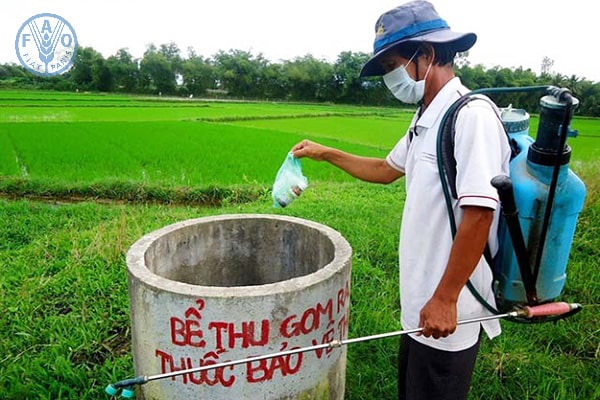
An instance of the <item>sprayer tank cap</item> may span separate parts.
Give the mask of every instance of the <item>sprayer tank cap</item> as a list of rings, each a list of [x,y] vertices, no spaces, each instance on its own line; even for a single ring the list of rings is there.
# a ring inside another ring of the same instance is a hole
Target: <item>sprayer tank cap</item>
[[[525,131],[529,128],[529,121],[530,117],[526,110],[522,109],[514,109],[510,106],[507,108],[501,108],[501,117],[502,121],[507,133],[515,133]]]
[[[567,106],[565,102],[561,102],[556,99],[556,97],[549,95],[545,95],[547,96],[543,96],[540,100],[540,105],[547,108],[554,109],[563,109]],[[573,108],[577,107],[578,103],[579,105],[579,101],[577,98],[573,97],[573,102],[572,104]]]

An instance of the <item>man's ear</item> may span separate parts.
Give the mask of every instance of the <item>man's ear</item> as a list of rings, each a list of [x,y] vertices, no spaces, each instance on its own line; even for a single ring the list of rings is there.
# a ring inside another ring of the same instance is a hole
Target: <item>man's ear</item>
[[[428,43],[423,43],[420,47],[420,52],[425,56],[428,63],[432,62],[435,56],[435,50],[432,44]]]

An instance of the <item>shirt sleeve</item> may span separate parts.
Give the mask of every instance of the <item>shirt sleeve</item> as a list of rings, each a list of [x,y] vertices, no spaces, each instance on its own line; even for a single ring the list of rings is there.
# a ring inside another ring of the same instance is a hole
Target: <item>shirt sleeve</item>
[[[457,164],[457,172],[456,183],[459,206],[477,206],[495,209],[498,204],[498,195],[496,190],[491,184],[492,178],[500,174],[508,175],[508,164],[510,157],[510,149],[499,116],[489,103],[484,100],[475,100],[466,105],[459,113],[456,124],[455,145],[454,151]]]
[[[390,167],[400,172],[404,173],[408,150],[409,140],[409,135],[407,134],[401,138],[399,142],[398,142],[387,156],[386,161]]]
[[[399,140],[395,146],[387,156],[386,161],[390,167],[402,173],[405,173],[405,167],[408,154],[408,150],[410,143],[410,130],[415,126],[419,116],[418,110],[413,116],[409,126],[410,128],[406,131],[404,136]]]

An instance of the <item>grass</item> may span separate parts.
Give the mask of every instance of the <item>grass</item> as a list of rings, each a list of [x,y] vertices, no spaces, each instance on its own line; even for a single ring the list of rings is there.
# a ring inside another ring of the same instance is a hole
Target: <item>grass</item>
[[[355,337],[399,329],[398,316],[396,249],[400,209],[397,199],[402,193],[401,185],[371,187],[361,183],[341,183],[334,190],[327,184],[316,184],[288,209],[278,211],[271,208],[269,199],[216,209],[156,206],[79,204],[61,205],[22,201],[0,202],[1,218],[14,222],[4,227],[2,257],[10,262],[3,267],[0,307],[8,311],[0,317],[0,322],[7,327],[0,349],[3,393],[10,393],[16,398],[100,398],[105,384],[133,375],[129,344],[128,299],[123,255],[129,245],[146,232],[180,220],[223,213],[282,213],[318,221],[339,230],[350,242],[354,250],[350,336]],[[594,398],[600,373],[598,365],[598,268],[588,269],[599,243],[597,233],[577,236],[569,283],[562,299],[585,302],[588,306],[572,320],[555,324],[529,326],[503,323],[504,335],[493,341],[484,341],[474,380],[472,398],[524,398]],[[373,399],[392,398],[395,388],[396,339],[352,345],[349,349],[347,399]],[[600,211],[597,206],[584,211],[582,226],[589,224]],[[360,223],[370,220],[379,222],[375,224]]]
[[[323,163],[303,161],[303,169],[311,184],[301,198],[285,209],[273,209],[268,188],[289,147],[305,136],[364,155],[384,156],[394,136],[388,131],[401,132],[408,122],[403,114],[363,116],[365,109],[353,109],[358,116],[245,120],[220,122],[180,121],[167,110],[163,121],[155,121],[158,107],[143,107],[144,99],[89,94],[86,105],[77,108],[74,94],[56,95],[76,114],[96,101],[113,102],[114,107],[99,107],[98,120],[62,122],[2,122],[0,126],[0,193],[14,197],[0,201],[0,296],[0,397],[11,399],[108,399],[103,390],[108,383],[134,376],[130,351],[129,306],[124,255],[130,245],[144,234],[177,221],[209,215],[236,213],[286,214],[320,222],[340,231],[353,247],[351,338],[399,329],[397,250],[398,231],[404,195],[403,182],[385,186],[364,184],[347,177]],[[567,281],[561,300],[585,303],[583,311],[568,320],[550,324],[526,325],[503,322],[503,335],[492,341],[484,340],[475,371],[471,399],[600,399],[600,324],[600,270],[597,257],[600,246],[600,185],[597,156],[600,121],[576,120],[581,137],[570,140],[574,158],[573,167],[586,183],[589,193],[572,248]],[[354,344],[348,350],[346,398],[354,400],[395,398],[397,338]],[[52,95],[28,92],[0,93],[0,106],[17,101],[51,103]],[[305,115],[307,110],[294,110],[295,105],[264,105],[283,115]],[[110,120],[110,112],[123,108],[133,111],[131,121]],[[227,115],[245,117],[253,112],[233,103]],[[331,111],[331,107],[310,105],[316,116]],[[54,197],[48,201],[30,201],[27,196]],[[360,134],[371,126],[382,135]],[[129,102],[140,102],[142,106],[128,107]],[[220,200],[216,202],[201,201],[202,197]],[[95,200],[113,198],[124,202]],[[186,112],[195,109],[185,104]]]

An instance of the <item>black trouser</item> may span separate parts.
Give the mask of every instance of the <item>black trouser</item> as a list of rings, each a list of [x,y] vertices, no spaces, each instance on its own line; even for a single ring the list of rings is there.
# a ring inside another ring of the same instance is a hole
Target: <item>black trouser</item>
[[[401,335],[399,358],[398,396],[399,400],[463,400],[467,399],[471,378],[479,348],[479,341],[472,347],[462,351],[452,352],[435,349],[420,343],[406,335]]]

